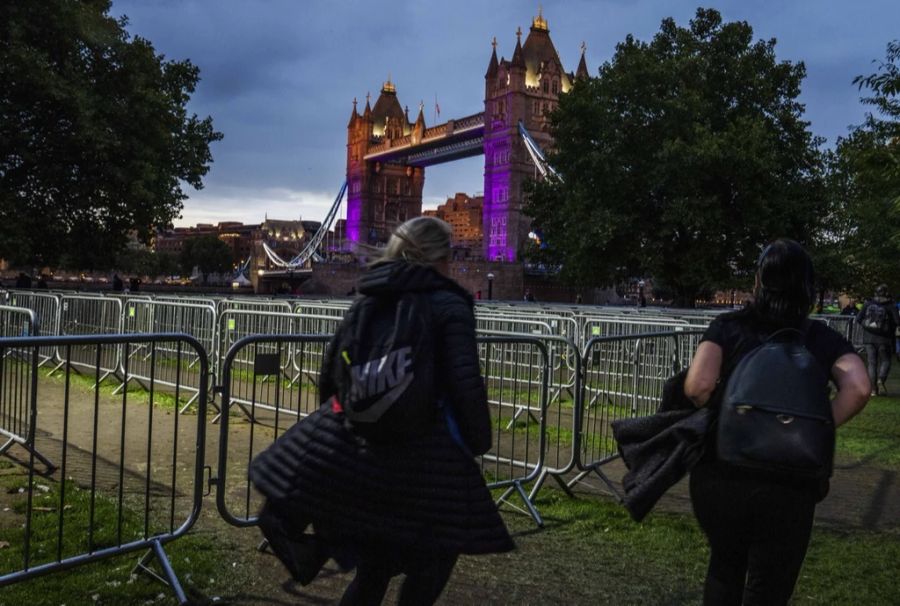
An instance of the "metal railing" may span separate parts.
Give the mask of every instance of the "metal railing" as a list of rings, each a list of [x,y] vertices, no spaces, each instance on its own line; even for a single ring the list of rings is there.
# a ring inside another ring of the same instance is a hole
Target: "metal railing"
[[[58,464],[38,477],[35,460],[41,458],[33,447],[28,452],[26,481],[22,487],[22,508],[13,508],[14,525],[22,528],[19,541],[11,547],[21,553],[13,569],[0,570],[0,586],[131,552],[147,551],[135,567],[167,581],[181,604],[188,601],[165,553],[164,545],[186,534],[197,520],[202,502],[205,432],[206,380],[202,381],[197,415],[184,417],[177,411],[183,389],[178,379],[165,390],[154,381],[155,370],[164,358],[158,352],[189,352],[199,360],[200,374],[205,378],[209,370],[202,344],[185,334],[85,336],[0,339],[0,352],[14,352],[15,356],[1,356],[0,394],[15,393],[12,417],[27,416],[32,441],[37,428],[41,432],[37,444]],[[91,374],[99,380],[106,350],[125,351],[124,380],[129,380],[128,353],[135,349],[149,350],[149,391],[140,398],[127,390],[113,397],[96,390],[78,390],[73,377],[76,365],[84,368],[86,358],[95,360]],[[52,346],[59,355],[59,376],[39,375],[39,349]],[[157,575],[149,566],[154,557],[163,572]],[[171,407],[165,415],[158,408]]]

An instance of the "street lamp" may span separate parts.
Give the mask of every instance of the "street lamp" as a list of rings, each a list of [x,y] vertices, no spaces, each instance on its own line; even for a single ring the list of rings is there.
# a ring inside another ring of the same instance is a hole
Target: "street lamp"
[[[488,292],[487,296],[488,300],[492,300],[492,290],[494,277],[495,277],[493,273],[488,273],[486,277],[487,277],[488,283]]]

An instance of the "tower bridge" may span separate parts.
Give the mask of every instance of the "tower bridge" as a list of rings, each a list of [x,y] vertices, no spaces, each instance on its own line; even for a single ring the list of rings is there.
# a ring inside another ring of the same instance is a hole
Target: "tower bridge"
[[[547,22],[540,13],[533,21],[524,42],[519,28],[511,59],[498,58],[495,38],[485,75],[484,111],[428,127],[421,104],[415,121],[410,121],[408,111],[399,102],[396,88],[390,79],[384,84],[373,107],[368,96],[363,111],[359,113],[355,99],[348,127],[346,183],[348,188],[346,235],[350,240],[374,244],[385,241],[399,223],[421,214],[425,167],[480,155],[484,156],[483,255],[489,261],[519,261],[531,227],[529,218],[523,213],[524,183],[538,174],[534,161],[540,156],[539,149],[552,147],[548,115],[577,80],[588,76],[583,47],[579,64],[574,72],[565,72],[550,36]]]
[[[422,214],[422,201],[426,167],[475,156],[484,156],[483,247],[480,257],[489,262],[521,261],[532,223],[523,211],[525,182],[548,172],[541,149],[553,147],[548,114],[557,107],[560,97],[588,75],[582,44],[580,61],[574,73],[565,71],[550,37],[548,23],[539,12],[523,42],[521,27],[516,33],[516,43],[510,59],[498,58],[496,38],[486,68],[482,111],[428,127],[421,103],[416,119],[411,122],[408,109],[401,106],[395,86],[388,78],[373,106],[369,94],[361,113],[355,98],[347,130],[346,180],[319,230],[299,254],[287,261],[263,244],[273,275],[309,270],[334,222],[346,192],[347,201],[344,237],[352,242],[376,245],[387,240],[394,228],[404,221]]]

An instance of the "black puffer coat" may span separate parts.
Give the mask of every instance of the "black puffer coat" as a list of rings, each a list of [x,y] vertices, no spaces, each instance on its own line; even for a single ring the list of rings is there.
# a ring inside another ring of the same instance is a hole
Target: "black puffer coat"
[[[338,390],[331,371],[336,354],[333,341],[322,369],[320,391],[324,406],[289,430],[277,442],[253,461],[249,477],[267,498],[284,506],[280,509],[295,512],[300,526],[311,519],[317,533],[342,546],[374,542],[394,544],[417,550],[475,554],[508,551],[514,546],[471,453],[480,454],[490,448],[491,434],[485,388],[479,370],[471,296],[454,282],[429,268],[405,263],[387,263],[372,268],[360,282],[359,293],[369,296],[411,291],[430,292],[435,334],[436,369],[446,402],[452,409],[469,454],[451,437],[443,415],[436,415],[431,432],[406,442],[388,445],[367,443],[347,429],[342,414],[334,411],[326,400]]]

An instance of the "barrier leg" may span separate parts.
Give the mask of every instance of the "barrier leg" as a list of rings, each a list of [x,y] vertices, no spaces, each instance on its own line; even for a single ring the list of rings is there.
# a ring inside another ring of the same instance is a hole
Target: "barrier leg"
[[[152,542],[152,546],[139,560],[132,571],[132,573],[143,572],[170,587],[178,600],[179,604],[187,604],[188,602],[186,595],[177,578],[160,541],[156,540]],[[162,576],[148,566],[154,556],[163,570]]]
[[[528,406],[517,405],[516,410],[513,416],[507,425],[505,430],[511,430],[516,424],[519,418],[523,413],[527,412],[527,419],[533,420],[534,422],[539,423],[539,421],[532,412]]]
[[[568,487],[571,487],[580,482],[590,474],[595,473],[606,485],[615,498],[621,503],[623,502],[623,497],[619,490],[608,476],[601,471],[599,465],[594,465],[582,471],[568,483]]]
[[[5,454],[15,443],[20,445],[37,459],[46,467],[48,475],[58,468],[47,458],[43,455],[34,447],[30,445],[25,441],[17,437],[8,436],[7,441],[0,446],[0,455]],[[13,457],[9,457],[14,461],[25,464]],[[0,434],[6,433],[0,430]]]
[[[517,480],[511,484],[497,500],[498,505],[505,503],[518,510],[529,514],[538,526],[542,528],[544,524],[542,517],[529,498],[524,489],[521,482]],[[507,498],[514,492],[518,493],[522,500],[525,506],[525,510],[509,502]]]

